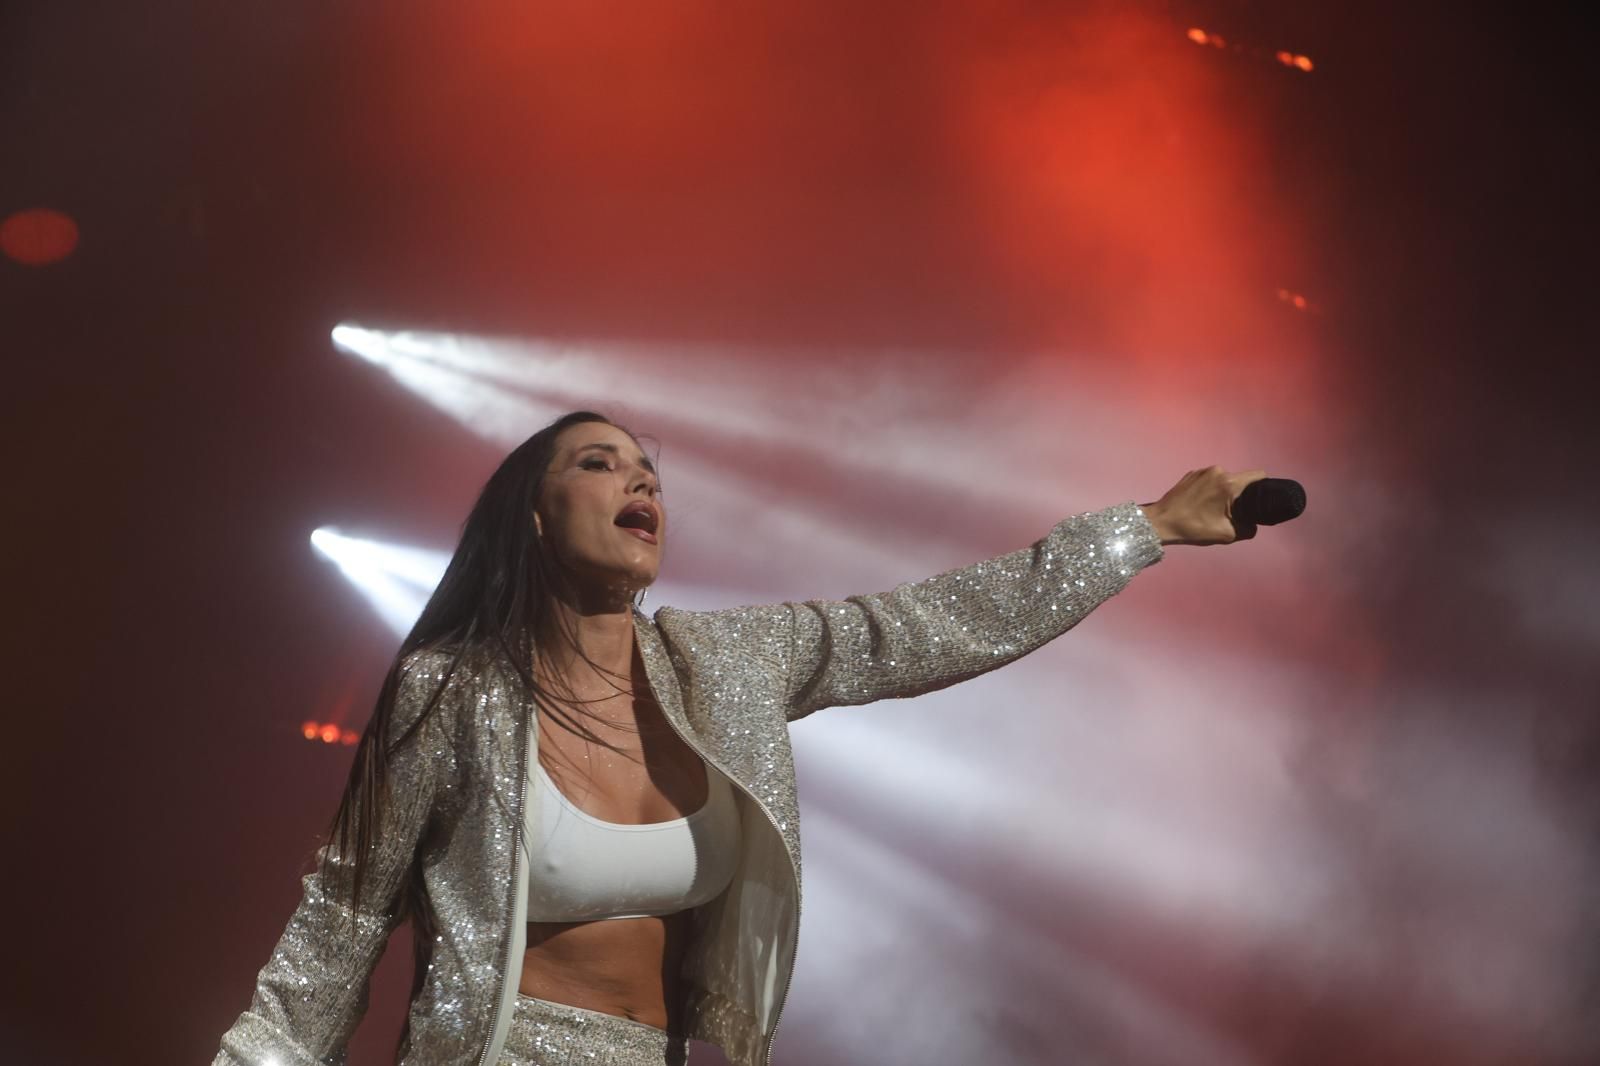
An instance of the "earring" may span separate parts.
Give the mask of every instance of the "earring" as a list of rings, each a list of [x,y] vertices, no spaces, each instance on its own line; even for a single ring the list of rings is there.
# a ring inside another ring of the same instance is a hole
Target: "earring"
[[[642,609],[647,597],[648,591],[648,587],[640,590],[634,601],[635,607]]]

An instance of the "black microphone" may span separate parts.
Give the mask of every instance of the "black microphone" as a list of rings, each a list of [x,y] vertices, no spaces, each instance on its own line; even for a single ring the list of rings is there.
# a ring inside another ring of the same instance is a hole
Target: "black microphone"
[[[1232,502],[1230,512],[1237,539],[1251,539],[1256,535],[1257,525],[1275,525],[1298,517],[1305,510],[1306,494],[1300,483],[1291,479],[1263,478],[1250,483]]]

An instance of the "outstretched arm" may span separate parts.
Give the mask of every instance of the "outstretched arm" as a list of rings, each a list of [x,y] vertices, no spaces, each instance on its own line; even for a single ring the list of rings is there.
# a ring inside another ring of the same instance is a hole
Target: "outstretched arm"
[[[351,903],[352,862],[340,860],[327,846],[318,852],[315,870],[303,879],[303,896],[265,967],[260,972],[251,1006],[224,1036],[213,1066],[257,1066],[271,1061],[281,1066],[306,1066],[343,1062],[345,1046],[366,1009],[368,981],[395,923],[400,893],[428,819],[441,778],[448,776],[453,749],[448,733],[458,698],[453,681],[423,725],[390,753],[388,799],[377,827],[359,901]],[[450,656],[438,651],[411,655],[403,665],[393,711],[392,736],[401,736],[420,714],[442,679]]]
[[[787,710],[791,720],[826,706],[857,704],[937,690],[1013,661],[1068,630],[1101,603],[1125,587],[1138,571],[1161,560],[1167,544],[1207,545],[1229,543],[1237,538],[1229,515],[1232,502],[1248,484],[1265,476],[1264,470],[1231,474],[1215,466],[1189,472],[1155,504],[1125,504],[1068,518],[1029,548],[875,595],[859,596],[840,602],[815,601],[786,605],[792,613]]]
[[[1128,503],[1066,519],[1028,548],[877,594],[700,613],[661,608],[655,619],[675,652],[694,660],[699,685],[732,685],[746,697],[781,703],[790,721],[824,707],[911,696],[948,686],[1009,663],[1060,635],[1121,589],[1142,569],[1162,559],[1164,544],[1221,544],[1236,539],[1228,509],[1241,490],[1265,472],[1233,474],[1214,467],[1189,473],[1155,504]]]
[[[856,704],[936,690],[1010,663],[1060,635],[1125,586],[1138,571],[1161,560],[1164,544],[1213,545],[1236,540],[1229,509],[1244,487],[1266,475],[1263,470],[1232,474],[1214,466],[1189,472],[1154,504],[1120,506],[1070,517],[1029,548],[875,595],[859,596],[840,602],[813,601],[787,605],[792,612],[788,712],[791,720],[826,706]]]

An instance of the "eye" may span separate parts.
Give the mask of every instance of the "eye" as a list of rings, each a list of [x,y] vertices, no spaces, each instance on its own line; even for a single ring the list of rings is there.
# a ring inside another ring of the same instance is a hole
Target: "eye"
[[[580,462],[580,468],[588,470],[610,470],[610,465],[608,461],[600,457],[588,457]]]

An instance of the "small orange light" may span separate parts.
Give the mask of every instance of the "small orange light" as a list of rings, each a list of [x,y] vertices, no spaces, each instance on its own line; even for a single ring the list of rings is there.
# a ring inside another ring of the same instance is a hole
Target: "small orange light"
[[[358,743],[360,738],[359,734],[349,730],[344,730],[340,737],[340,743],[345,746],[352,746]]]
[[[1313,68],[1313,64],[1310,58],[1303,55],[1295,56],[1294,65],[1304,72],[1310,72]]]
[[[1292,295],[1289,290],[1283,288],[1277,289],[1277,297],[1282,301],[1286,302],[1290,300]]]
[[[1195,28],[1188,29],[1187,35],[1190,40],[1198,44],[1203,44],[1207,43],[1208,37],[1207,33],[1203,29]]]
[[[1223,48],[1227,45],[1225,39],[1219,35],[1212,34],[1209,39],[1209,43],[1218,48]]]
[[[318,736],[319,728],[319,724],[313,721],[307,721],[302,724],[302,733],[306,740],[314,740]]]
[[[1294,307],[1300,310],[1304,310],[1307,306],[1307,300],[1303,295],[1295,294],[1291,301]]]
[[[1275,54],[1277,60],[1282,64],[1288,66],[1294,65],[1296,57],[1291,53],[1287,51],[1278,51]]]
[[[340,734],[340,730],[336,725],[330,724],[324,724],[319,733],[320,738],[324,743],[331,744],[338,741]]]

